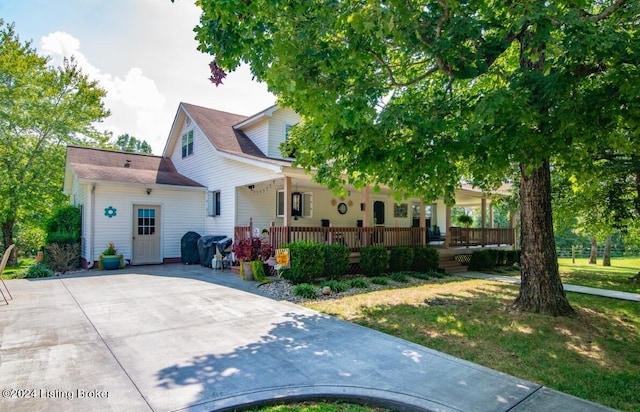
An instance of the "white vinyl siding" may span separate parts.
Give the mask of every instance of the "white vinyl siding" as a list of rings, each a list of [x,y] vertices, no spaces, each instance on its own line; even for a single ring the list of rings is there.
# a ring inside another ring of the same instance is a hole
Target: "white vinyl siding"
[[[147,195],[145,188],[141,186],[133,186],[97,184],[94,192],[95,206],[93,251],[94,261],[107,246],[109,242],[114,242],[118,252],[123,254],[126,259],[131,259],[133,232],[133,211],[134,205],[160,206],[161,210],[160,228],[161,232],[161,258],[178,258],[182,255],[180,245],[182,236],[189,231],[193,231],[204,234],[205,204],[205,191],[184,190],[167,188],[154,188],[151,194]],[[110,218],[104,214],[107,207],[116,208],[116,215]]]

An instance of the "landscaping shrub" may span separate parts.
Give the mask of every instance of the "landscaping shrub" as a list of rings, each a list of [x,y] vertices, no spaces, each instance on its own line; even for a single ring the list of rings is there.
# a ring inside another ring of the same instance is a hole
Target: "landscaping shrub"
[[[53,276],[54,272],[45,264],[40,262],[41,263],[36,263],[32,265],[24,272],[23,277],[26,278],[39,278]]]
[[[386,272],[389,266],[389,256],[386,249],[382,246],[369,246],[361,249],[360,262],[360,266],[364,275],[374,277]]]
[[[349,289],[350,287],[349,283],[342,282],[335,280],[329,280],[322,283],[321,287],[329,286],[333,294],[334,293],[338,293],[343,292]]]
[[[297,285],[293,289],[293,293],[294,295],[309,299],[314,299],[318,297],[319,293],[316,287],[310,284],[306,283],[302,283]]]
[[[351,288],[365,289],[369,287],[369,281],[363,278],[354,278],[350,280],[349,279],[348,283]]]
[[[518,265],[520,262],[520,255],[521,251],[519,250],[506,250],[505,253],[505,265],[510,266],[511,266],[517,263]]]
[[[390,254],[390,271],[406,271],[411,270],[413,262],[414,256],[414,249],[409,247],[400,247],[391,249]]]
[[[22,252],[28,255],[33,256],[45,246],[47,234],[44,229],[36,226],[27,225],[27,226],[20,225],[16,231],[16,240],[15,238],[16,247]]]
[[[502,266],[506,264],[506,250],[503,250],[501,249],[496,251],[496,262],[498,266]]]
[[[323,245],[306,242],[294,242],[286,245],[290,252],[290,269],[283,271],[283,277],[295,284],[308,283],[312,283],[323,275],[324,267],[324,250]]]
[[[69,244],[52,243],[45,248],[45,264],[54,271],[64,273],[76,269],[80,267],[80,260],[81,256],[80,245],[79,243]]]
[[[66,206],[56,210],[51,218],[46,222],[47,240],[47,244],[56,243],[63,243],[68,244],[78,242],[80,241],[81,232],[81,215],[80,208],[75,206]],[[65,241],[60,240],[65,239]]]
[[[349,272],[349,265],[350,250],[345,245],[339,244],[328,244],[324,246],[324,273],[327,278],[332,279],[339,279]]]
[[[488,269],[493,267],[495,260],[489,250],[481,250],[479,251],[474,251],[471,256],[470,262],[468,266],[469,270],[483,270]]]
[[[405,283],[409,282],[409,278],[408,277],[405,273],[399,272],[395,272],[390,275],[390,279],[397,282]]]
[[[439,264],[439,253],[436,248],[428,247],[420,247],[414,249],[413,256],[412,270],[418,272],[422,272],[437,271]]]
[[[371,283],[381,285],[388,285],[389,281],[390,280],[386,277],[380,276],[375,276],[377,277],[373,277],[370,279]]]
[[[434,277],[433,274],[435,272],[413,272],[412,271],[411,276],[417,279],[426,280],[428,280]]]

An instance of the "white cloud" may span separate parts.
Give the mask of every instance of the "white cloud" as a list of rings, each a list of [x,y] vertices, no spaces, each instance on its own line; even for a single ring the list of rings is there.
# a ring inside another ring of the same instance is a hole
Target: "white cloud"
[[[142,140],[146,140],[155,147],[161,146],[161,141],[168,132],[164,127],[163,110],[167,99],[159,90],[154,80],[146,76],[141,68],[131,67],[126,74],[122,77],[109,73],[104,73],[90,62],[81,50],[81,44],[80,40],[65,32],[58,31],[42,37],[40,48],[43,54],[49,55],[53,64],[60,64],[64,58],[74,57],[79,67],[93,80],[97,80],[102,88],[106,90],[105,106],[113,113],[99,127],[104,130],[109,130],[116,136],[123,133],[128,133]]]

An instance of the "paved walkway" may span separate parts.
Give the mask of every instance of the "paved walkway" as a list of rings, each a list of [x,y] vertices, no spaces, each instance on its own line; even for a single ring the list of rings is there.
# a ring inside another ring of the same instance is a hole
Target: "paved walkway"
[[[328,398],[365,401],[403,411],[603,411],[607,408],[378,332],[319,313],[294,304],[260,296],[255,282],[244,282],[235,275],[196,266],[168,265],[131,268],[109,272],[96,271],[47,279],[7,281],[15,300],[0,308],[0,411],[17,411],[222,411],[274,400]]]
[[[640,302],[640,294],[601,289],[581,286],[568,284],[563,284],[564,290],[577,293],[586,294],[632,301]],[[482,273],[469,271],[455,274],[463,277],[483,279],[491,280],[516,284],[520,284],[520,280],[519,278]]]

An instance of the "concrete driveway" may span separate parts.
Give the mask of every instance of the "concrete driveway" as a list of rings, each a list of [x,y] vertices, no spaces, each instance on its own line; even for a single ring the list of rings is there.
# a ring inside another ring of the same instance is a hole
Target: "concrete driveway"
[[[109,272],[95,271],[40,280],[14,280],[6,282],[15,298],[8,306],[0,306],[0,411],[99,410],[127,411],[232,410],[240,405],[257,404],[266,400],[319,397],[364,400],[406,411],[492,411],[559,410],[568,411],[608,410],[600,406],[377,332],[312,311],[291,303],[260,296],[255,283],[242,281],[235,275],[197,266],[176,265],[137,267]]]

